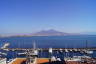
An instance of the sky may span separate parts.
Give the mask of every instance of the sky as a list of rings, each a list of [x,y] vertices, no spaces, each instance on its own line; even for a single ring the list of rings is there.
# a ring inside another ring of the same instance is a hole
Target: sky
[[[96,0],[0,0],[0,34],[16,34],[31,33],[36,32],[42,30],[54,29],[59,31],[71,33],[75,33],[88,32],[96,32]]]

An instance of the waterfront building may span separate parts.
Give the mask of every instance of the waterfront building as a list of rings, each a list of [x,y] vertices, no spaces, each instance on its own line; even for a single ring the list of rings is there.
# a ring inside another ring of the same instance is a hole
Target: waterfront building
[[[6,64],[6,58],[0,58],[0,64]]]

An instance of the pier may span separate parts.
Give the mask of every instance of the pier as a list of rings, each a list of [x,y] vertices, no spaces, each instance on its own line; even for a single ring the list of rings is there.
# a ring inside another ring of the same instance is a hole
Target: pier
[[[96,49],[96,48],[52,48],[53,52],[54,51],[60,50],[65,51],[66,49],[70,51],[75,50],[79,51],[86,50],[91,50],[95,51]],[[21,51],[28,50],[33,50],[33,48],[4,48],[3,50],[13,51],[17,51],[17,50]],[[50,49],[48,48],[37,48],[37,50],[39,50],[46,51]],[[0,49],[1,51],[2,49],[3,48]]]

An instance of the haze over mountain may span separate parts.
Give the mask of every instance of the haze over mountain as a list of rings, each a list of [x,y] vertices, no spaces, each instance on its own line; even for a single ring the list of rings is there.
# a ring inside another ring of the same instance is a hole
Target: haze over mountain
[[[51,29],[52,30],[43,30],[32,34],[32,36],[59,36],[70,35],[69,33],[62,32]]]
[[[42,30],[38,32],[27,34],[22,34],[10,35],[13,36],[61,36],[74,35],[79,35],[81,34],[74,33],[70,33],[62,32],[52,29],[48,30]],[[11,37],[9,36],[5,36],[7,35],[3,36],[1,37]]]
[[[32,33],[21,34],[9,35],[4,34],[6,35],[0,35],[0,37],[7,37],[18,36],[22,37],[25,36],[23,37],[34,36],[62,36],[75,35],[96,35],[96,32],[88,32],[76,33],[68,33],[59,31],[52,29],[48,30],[42,30],[38,32]]]

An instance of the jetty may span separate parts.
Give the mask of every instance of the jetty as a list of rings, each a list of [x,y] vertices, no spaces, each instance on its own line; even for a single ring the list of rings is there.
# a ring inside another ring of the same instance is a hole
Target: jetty
[[[96,50],[96,48],[52,48],[53,51],[61,50],[65,51],[66,49],[70,51],[75,50],[79,51],[86,50],[86,49],[89,50],[94,50],[92,51]],[[15,51],[19,50],[19,51],[32,50],[34,49],[32,48],[4,48],[3,50]],[[37,50],[39,50],[46,51],[50,49],[48,48],[37,48]],[[0,48],[1,51],[3,49],[1,48]]]

